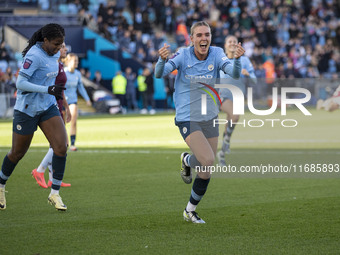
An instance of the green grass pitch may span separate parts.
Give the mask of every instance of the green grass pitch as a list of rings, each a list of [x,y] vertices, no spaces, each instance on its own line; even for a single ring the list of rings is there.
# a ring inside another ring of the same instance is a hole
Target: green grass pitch
[[[81,117],[78,122],[77,152],[68,152],[64,181],[72,184],[71,188],[62,188],[61,195],[68,208],[67,212],[58,212],[46,202],[49,190],[40,188],[30,174],[31,170],[37,167],[48,149],[48,144],[41,131],[37,131],[27,154],[19,163],[6,186],[7,209],[0,212],[0,254],[197,254],[340,254],[340,217],[340,173],[240,174],[215,173],[206,194],[197,209],[198,213],[208,223],[201,225],[191,224],[183,221],[182,214],[190,194],[191,186],[183,183],[179,174],[179,155],[187,149],[175,125],[172,114],[161,114],[153,116],[105,116]],[[228,164],[238,169],[242,166],[279,165],[309,166],[313,164],[335,165],[340,163],[340,119],[339,112],[330,113],[311,110],[312,116],[304,116],[300,111],[290,110],[285,117],[277,113],[269,117],[259,117],[246,113],[241,120],[262,119],[297,119],[298,127],[285,129],[278,121],[273,128],[268,121],[260,128],[238,126],[232,138],[231,154],[227,156]],[[12,122],[0,120],[0,152],[1,162],[11,145]]]

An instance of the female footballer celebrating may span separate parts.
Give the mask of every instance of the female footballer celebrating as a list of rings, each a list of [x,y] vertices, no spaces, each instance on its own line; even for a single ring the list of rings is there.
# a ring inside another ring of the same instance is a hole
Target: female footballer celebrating
[[[160,57],[155,68],[155,73],[156,79],[164,76],[177,69],[178,73],[176,77],[174,99],[176,110],[175,124],[179,127],[180,132],[183,138],[191,150],[193,154],[184,152],[181,156],[181,176],[185,183],[191,183],[192,179],[191,168],[198,169],[197,174],[192,187],[190,199],[183,213],[184,220],[196,223],[206,223],[198,215],[195,210],[206,191],[210,180],[211,175],[210,171],[203,171],[214,164],[218,141],[218,124],[214,128],[213,121],[217,118],[218,112],[218,107],[214,106],[213,99],[208,97],[207,104],[208,114],[201,114],[201,96],[206,87],[212,87],[214,79],[219,77],[217,73],[221,70],[235,78],[240,76],[241,67],[239,57],[244,54],[244,50],[239,43],[237,46],[234,64],[230,62],[224,53],[222,48],[210,46],[211,42],[211,30],[209,25],[205,21],[201,21],[194,24],[191,28],[191,36],[192,46],[180,50],[170,59],[166,62],[169,55],[169,45],[165,44],[159,51]]]

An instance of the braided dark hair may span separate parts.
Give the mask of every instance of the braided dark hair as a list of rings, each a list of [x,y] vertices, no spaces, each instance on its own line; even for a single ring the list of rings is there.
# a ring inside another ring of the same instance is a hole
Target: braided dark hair
[[[37,30],[28,41],[28,46],[23,50],[22,55],[24,57],[31,47],[36,44],[36,42],[40,41],[44,41],[44,38],[48,38],[46,39],[51,40],[58,38],[62,38],[65,37],[65,32],[63,27],[58,24],[52,23],[50,23]]]

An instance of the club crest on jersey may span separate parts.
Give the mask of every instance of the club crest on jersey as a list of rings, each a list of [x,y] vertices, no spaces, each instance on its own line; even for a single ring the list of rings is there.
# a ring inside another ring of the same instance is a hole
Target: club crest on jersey
[[[31,65],[33,61],[31,61],[31,60],[26,58],[24,63],[23,66],[24,69],[28,69]]]
[[[210,71],[214,70],[214,65],[212,64],[211,63],[208,67],[209,72]]]
[[[175,54],[174,53],[172,57],[169,58],[172,59],[179,55],[179,54],[178,50]]]

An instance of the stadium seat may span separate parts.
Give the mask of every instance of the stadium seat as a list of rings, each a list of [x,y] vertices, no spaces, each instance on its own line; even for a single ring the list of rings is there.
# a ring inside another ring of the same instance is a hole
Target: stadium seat
[[[60,4],[58,8],[60,13],[64,14],[68,14],[68,5],[66,4]]]

